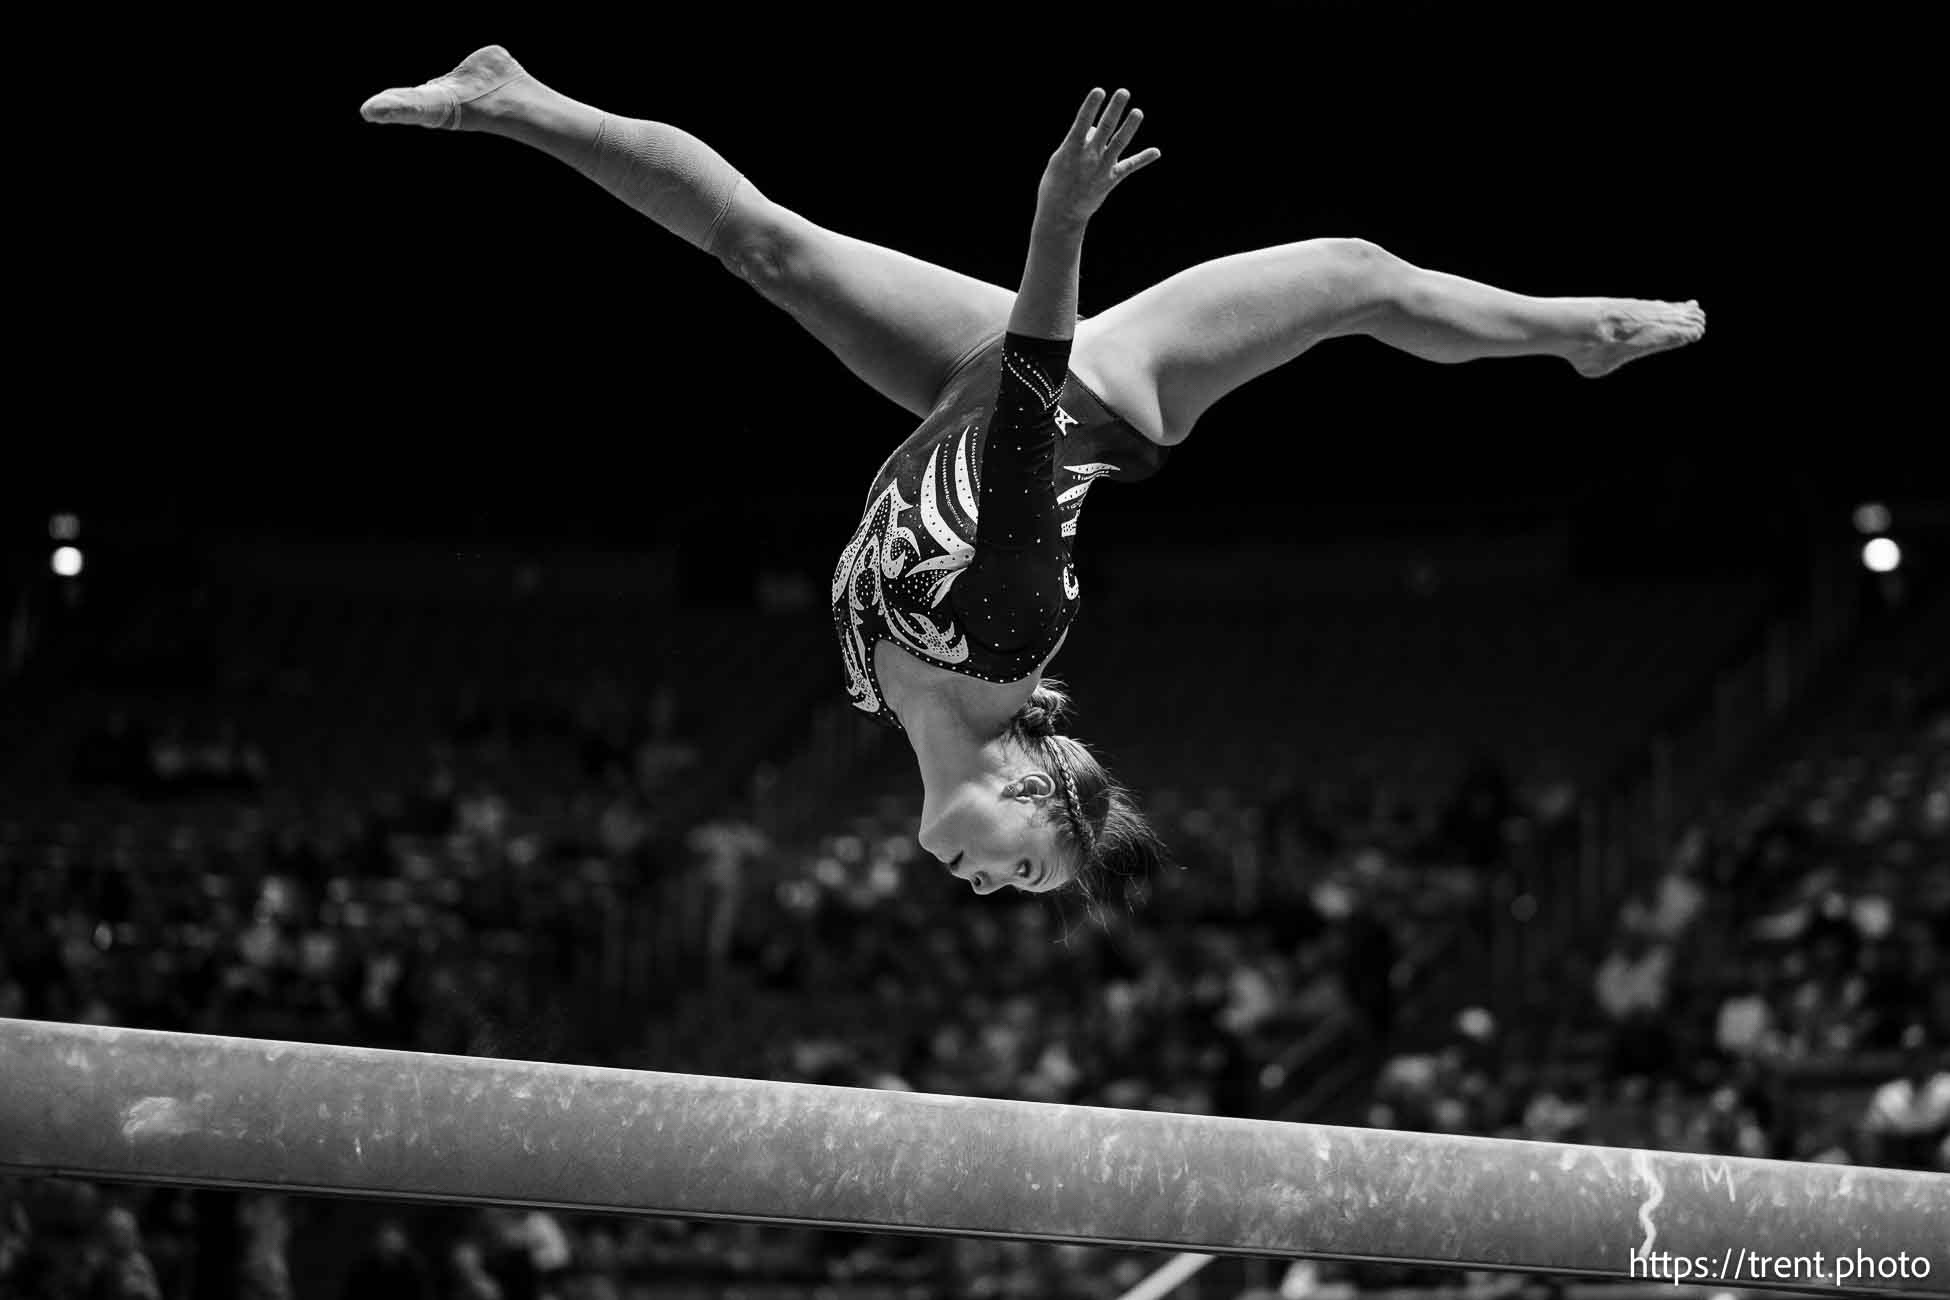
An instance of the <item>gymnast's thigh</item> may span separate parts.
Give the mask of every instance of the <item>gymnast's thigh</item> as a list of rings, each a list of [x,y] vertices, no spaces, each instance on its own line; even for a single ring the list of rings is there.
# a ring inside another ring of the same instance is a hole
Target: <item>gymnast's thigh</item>
[[[716,241],[716,254],[733,271],[794,318],[870,386],[918,418],[928,414],[958,364],[1005,329],[1015,298],[1010,291],[893,250],[829,230],[767,199],[748,184],[742,187]]]

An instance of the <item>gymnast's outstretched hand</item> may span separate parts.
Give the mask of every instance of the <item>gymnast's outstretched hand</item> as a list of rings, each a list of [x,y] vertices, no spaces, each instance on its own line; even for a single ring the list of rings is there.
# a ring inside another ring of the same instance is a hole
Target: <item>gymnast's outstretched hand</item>
[[[1039,216],[1086,223],[1116,185],[1162,156],[1157,148],[1150,148],[1128,159],[1121,158],[1144,117],[1141,110],[1129,109],[1130,93],[1119,88],[1105,105],[1104,91],[1094,88],[1083,102],[1066,136],[1050,157],[1038,190]]]

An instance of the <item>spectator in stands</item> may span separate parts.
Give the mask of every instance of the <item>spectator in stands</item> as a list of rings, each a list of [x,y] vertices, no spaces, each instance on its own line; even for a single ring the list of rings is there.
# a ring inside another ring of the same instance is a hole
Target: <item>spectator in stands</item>
[[[203,747],[200,766],[207,788],[248,791],[260,788],[267,774],[268,764],[262,749],[244,737],[234,719],[224,719],[212,741]]]
[[[1855,1114],[1843,1107],[1832,1095],[1816,1099],[1811,1112],[1785,1154],[1790,1158],[1821,1163],[1862,1164],[1852,1150],[1858,1127]]]
[[[1911,1025],[1931,1023],[1932,1017],[1928,971],[1934,948],[1930,944],[1900,938],[1864,945],[1860,962],[1862,1023],[1857,1042],[1863,1050],[1898,1050],[1903,1032]]]
[[[1915,1026],[1903,1036],[1906,1058],[1904,1073],[1876,1089],[1863,1118],[1864,1134],[1876,1163],[1896,1167],[1916,1169],[1941,1168],[1942,1145],[1950,1134],[1950,1071],[1940,1068],[1939,1053],[1931,1048],[1921,1026]]]
[[[632,756],[635,779],[640,790],[648,797],[670,784],[680,773],[699,762],[699,749],[681,735],[679,727],[679,702],[677,692],[668,682],[662,682],[652,691],[646,711],[646,722]]]
[[[1572,1098],[1572,1091],[1557,1080],[1547,1080],[1524,1106],[1517,1136],[1537,1142],[1581,1142],[1585,1136],[1585,1125],[1591,1121],[1591,1104]]]
[[[1598,1004],[1612,1023],[1613,1037],[1611,1064],[1614,1074],[1623,1076],[1655,1074],[1666,1057],[1667,1034],[1661,1018],[1667,1004],[1671,959],[1671,948],[1636,930],[1627,930],[1596,972],[1595,989]]]
[[[500,1300],[551,1300],[569,1261],[569,1244],[558,1223],[548,1214],[495,1209],[482,1211],[475,1220],[483,1274],[490,1279]],[[478,1288],[479,1278],[472,1278],[466,1285]]]
[[[508,1233],[510,1240],[526,1248],[533,1263],[537,1282],[537,1293],[540,1300],[558,1300],[572,1264],[572,1245],[559,1220],[551,1213],[540,1210],[529,1210],[516,1215]]]
[[[293,1294],[287,1259],[290,1225],[286,1201],[278,1195],[247,1195],[237,1204],[238,1221],[243,1233],[243,1247],[238,1290],[239,1300],[292,1300]]]
[[[1784,1008],[1784,1026],[1787,1049],[1796,1056],[1823,1056],[1850,1051],[1862,1017],[1859,1013],[1866,984],[1853,970],[1853,930],[1848,930],[1848,943],[1825,929],[1811,929],[1813,948],[1805,957],[1798,951],[1789,955],[1787,963],[1791,981]]]
[[[30,1239],[30,1227],[25,1205],[17,1194],[16,1184],[6,1179],[0,1179],[0,1293],[16,1287],[22,1261],[28,1250]]]
[[[564,1300],[620,1300],[622,1293],[617,1283],[622,1266],[622,1260],[615,1234],[603,1226],[593,1226],[577,1237],[573,1250],[579,1264],[564,1288]]]
[[[1714,1039],[1718,1048],[1730,1057],[1745,1058],[1767,1055],[1779,1050],[1779,1036],[1775,1025],[1774,1001],[1776,994],[1772,966],[1764,960],[1750,961],[1744,981],[1724,998],[1717,1016]]]
[[[1704,906],[1705,892],[1700,879],[1708,850],[1707,833],[1703,826],[1694,826],[1688,830],[1675,851],[1670,867],[1653,891],[1650,902],[1637,916],[1638,926],[1655,939],[1669,942],[1678,940],[1692,925]]]
[[[1762,1158],[1772,1154],[1767,1136],[1758,1116],[1737,1088],[1729,1085],[1714,1090],[1704,1108],[1696,1112],[1686,1134],[1684,1149],[1704,1153]]]
[[[14,1209],[5,1218],[13,1235],[11,1275],[0,1274],[19,1294],[59,1300],[83,1300],[100,1256],[98,1230],[102,1209],[102,1193],[91,1184],[66,1179],[34,1180],[18,1186]]]
[[[470,839],[486,854],[497,857],[505,846],[510,810],[507,800],[502,793],[487,781],[480,781],[457,803],[457,831]]]
[[[1596,993],[1600,1006],[1614,1022],[1623,1023],[1635,1018],[1657,1014],[1664,1009],[1671,963],[1671,948],[1636,930],[1626,930],[1601,964],[1596,975]]]
[[[458,1300],[515,1300],[515,1297],[505,1297],[501,1283],[487,1270],[481,1245],[473,1239],[464,1239],[455,1243],[450,1251],[451,1294]]]
[[[687,845],[695,857],[705,911],[704,926],[707,950],[713,965],[722,966],[731,952],[747,887],[746,880],[753,861],[770,850],[767,839],[751,821],[735,813],[696,826],[687,837]]]
[[[1368,1121],[1371,1125],[1424,1132],[1435,1127],[1435,1110],[1457,1068],[1453,1054],[1400,1054],[1388,1061],[1382,1071],[1375,1090],[1376,1102],[1370,1109]]]
[[[358,1258],[348,1272],[342,1292],[345,1300],[432,1300],[432,1284],[424,1261],[413,1247],[402,1224],[395,1218],[381,1223],[367,1251]]]
[[[150,767],[161,794],[189,796],[220,792],[258,789],[266,775],[267,764],[261,749],[243,738],[234,720],[224,719],[201,739],[185,718],[173,718],[150,748]]]
[[[89,1300],[162,1300],[156,1272],[143,1249],[140,1227],[133,1212],[124,1206],[111,1206],[102,1217],[99,1243],[87,1292]]]
[[[609,794],[598,820],[598,837],[603,851],[613,861],[624,866],[627,878],[636,879],[645,864],[640,856],[651,836],[651,823],[641,796],[620,772],[613,771],[607,780]]]
[[[1538,755],[1532,764],[1520,801],[1521,806],[1540,826],[1550,827],[1566,821],[1577,809],[1579,792],[1571,761],[1567,755],[1555,750],[1546,750]]]

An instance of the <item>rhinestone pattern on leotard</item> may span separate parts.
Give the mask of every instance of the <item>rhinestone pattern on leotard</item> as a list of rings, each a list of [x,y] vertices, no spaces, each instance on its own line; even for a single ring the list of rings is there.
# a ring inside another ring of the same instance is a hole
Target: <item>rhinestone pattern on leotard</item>
[[[901,725],[884,700],[873,666],[873,647],[884,638],[931,665],[991,682],[1018,682],[1045,667],[1071,624],[1081,595],[1070,553],[1083,501],[1098,477],[1135,481],[1156,472],[1167,454],[1118,417],[1066,370],[1068,343],[1004,336],[978,352],[952,378],[925,423],[881,466],[862,516],[834,571],[830,599],[852,704],[890,726]]]

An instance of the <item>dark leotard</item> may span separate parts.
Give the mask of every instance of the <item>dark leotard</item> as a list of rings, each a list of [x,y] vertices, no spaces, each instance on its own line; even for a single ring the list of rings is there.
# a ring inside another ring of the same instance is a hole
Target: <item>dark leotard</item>
[[[861,519],[834,572],[830,599],[853,704],[889,726],[902,725],[887,706],[874,667],[874,646],[886,638],[928,664],[990,682],[1013,683],[1039,672],[1060,645],[1080,601],[1070,554],[1083,500],[1097,477],[1133,482],[1157,472],[1168,454],[1111,411],[1067,369],[1070,343],[1006,334],[982,347],[957,368],[925,421],[884,463],[875,478]]]

